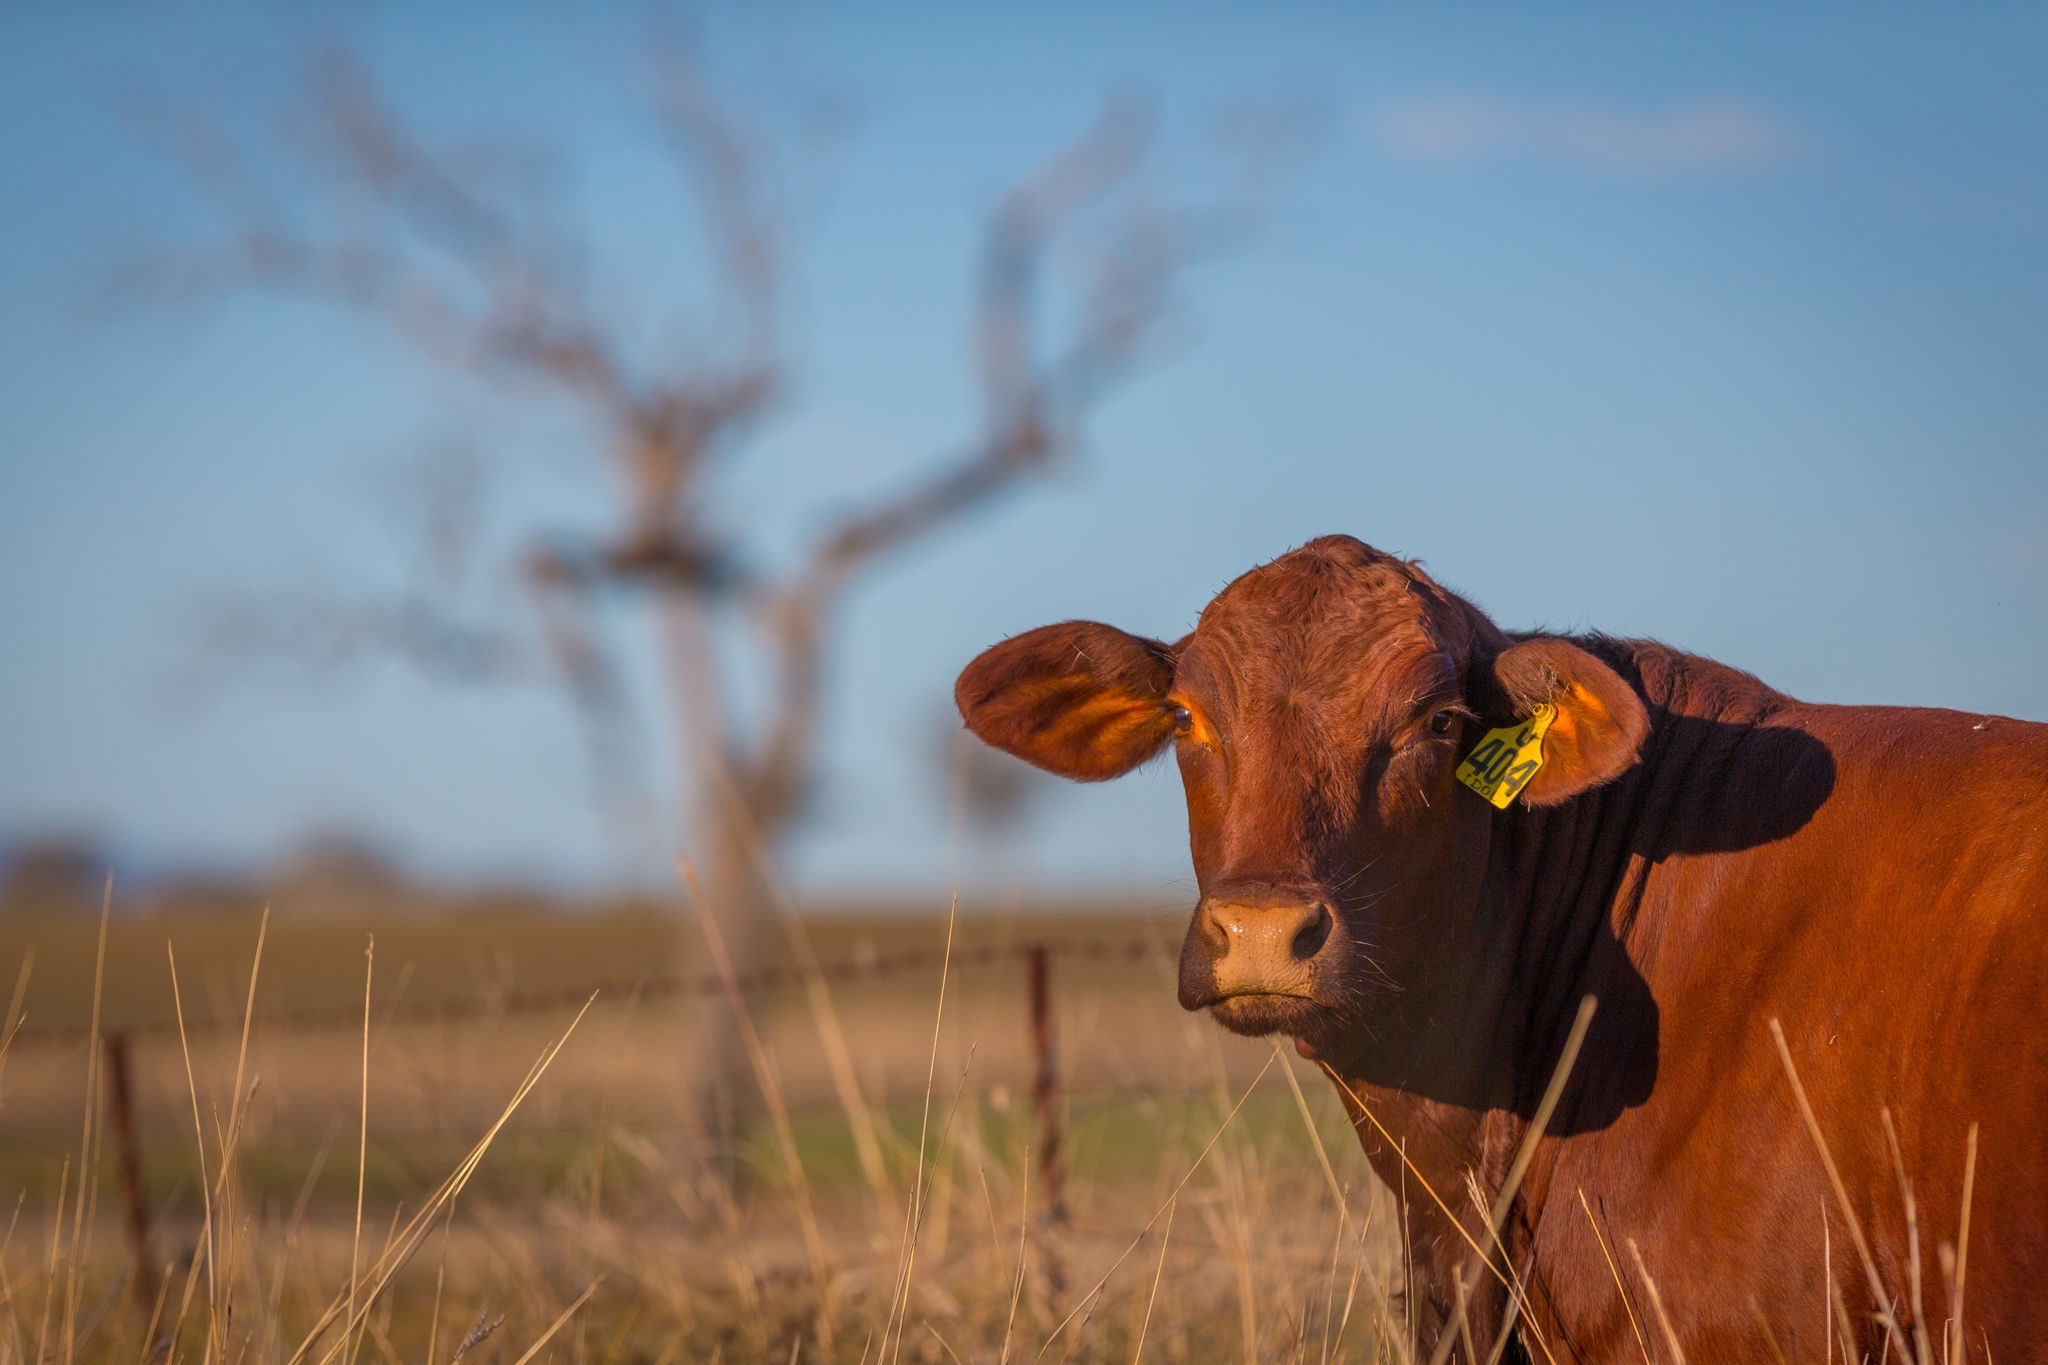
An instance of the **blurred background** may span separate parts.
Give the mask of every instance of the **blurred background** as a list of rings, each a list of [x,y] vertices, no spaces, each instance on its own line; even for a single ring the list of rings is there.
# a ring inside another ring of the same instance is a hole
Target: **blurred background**
[[[1171,953],[1192,894],[1178,780],[1157,766],[1103,787],[1064,786],[964,742],[949,697],[958,669],[1004,635],[1076,616],[1173,639],[1227,580],[1315,535],[1344,531],[1426,565],[1505,624],[1655,636],[1816,700],[1921,704],[2048,719],[2048,17],[2037,11],[1245,6],[67,6],[19,4],[0,22],[0,966],[15,977],[5,1163],[60,1229],[83,1092],[105,1123],[104,1031],[133,1030],[144,1209],[177,1229],[189,1275],[208,1177],[172,1136],[205,1094],[234,1114],[242,1015],[346,1026],[276,1037],[247,1144],[202,1136],[261,1206],[346,1212],[346,1136],[360,1116],[371,1188],[416,1203],[591,988],[669,1003],[603,1014],[612,1042],[521,1130],[502,1187],[604,1209],[605,1152],[659,1153],[682,1220],[742,1237],[731,1134],[755,1133],[759,1188],[807,1189],[799,1148],[858,1188],[920,1200],[926,1134],[904,1098],[967,1066],[1021,1200],[1079,1093],[1150,1096],[1139,1119],[1101,1099],[1069,1180],[1102,1229],[1144,1223],[1129,1155],[1260,1073],[1275,1116],[1294,1112],[1264,1047],[1189,1030],[1171,1004]],[[952,894],[972,975],[964,1013],[933,1020]],[[353,1089],[371,932],[379,1095]],[[819,1255],[792,1204],[763,1264]],[[765,1129],[779,1103],[842,1125],[828,1136]],[[787,1359],[786,1337],[725,1327],[719,1341]],[[684,906],[722,918],[730,980]],[[178,1013],[219,1032],[179,1067]],[[536,1270],[551,1314],[582,1281]],[[1013,1096],[1066,1086],[1006,1129]],[[1065,1271],[1032,1291],[1056,1323]],[[266,902],[274,955],[250,982]],[[100,963],[99,912],[111,868],[113,925]],[[1272,1320],[1228,1337],[1258,1357]],[[157,952],[182,943],[182,997]]]
[[[1042,890],[1184,895],[1178,785],[1162,770],[1096,789],[1020,789],[1002,853],[947,834],[950,680],[976,651],[1016,630],[1077,616],[1171,638],[1230,577],[1314,535],[1340,530],[1425,562],[1505,623],[1657,635],[1813,699],[1935,704],[2039,718],[2047,663],[2048,115],[2037,96],[2043,19],[2018,7],[1963,14],[1675,13],[1156,8],[716,7],[683,15],[349,6],[305,10],[12,6],[5,18],[0,249],[1,829],[10,845],[75,839],[135,877],[248,870],[342,846],[454,883],[527,879],[578,891],[670,885],[694,750],[659,622],[663,593],[700,599],[722,738],[757,759],[779,700],[773,608],[838,530],[1009,440],[1034,402],[1045,440],[978,497],[859,561],[822,603],[820,693],[784,855],[806,894],[940,892],[1025,879]],[[1065,152],[1089,164],[1023,243],[997,244],[1006,205]],[[688,453],[673,493],[637,493],[624,466],[668,405]],[[698,569],[606,565],[654,520]],[[602,655],[604,699],[576,703],[555,631]],[[589,343],[617,373],[600,380],[532,349]],[[536,604],[537,557],[579,581]],[[1506,493],[1537,511],[1511,524],[1488,511]]]

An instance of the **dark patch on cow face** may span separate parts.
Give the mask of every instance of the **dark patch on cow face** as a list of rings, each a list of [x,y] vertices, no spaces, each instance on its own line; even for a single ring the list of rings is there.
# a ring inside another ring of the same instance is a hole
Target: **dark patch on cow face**
[[[1182,951],[1179,997],[1236,1032],[1314,1035],[1363,1021],[1377,997],[1403,988],[1404,929],[1431,917],[1436,899],[1455,888],[1457,847],[1484,838],[1485,814],[1453,782],[1459,746],[1472,716],[1464,698],[1463,669],[1476,643],[1499,646],[1478,614],[1436,586],[1420,569],[1341,536],[1321,540],[1237,579],[1205,611],[1195,633],[1179,646],[1170,701],[1186,708],[1192,720],[1174,743],[1188,798],[1192,855],[1202,897]]]

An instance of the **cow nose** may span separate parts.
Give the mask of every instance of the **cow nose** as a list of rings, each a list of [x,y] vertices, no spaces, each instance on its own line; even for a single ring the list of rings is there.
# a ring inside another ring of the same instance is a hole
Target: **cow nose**
[[[1225,956],[1237,958],[1248,966],[1256,965],[1286,971],[1290,964],[1304,964],[1313,959],[1329,937],[1332,917],[1321,900],[1306,903],[1265,906],[1233,902],[1213,903],[1207,909],[1208,918],[1223,946]]]
[[[1213,896],[1199,910],[1196,935],[1207,959],[1206,982],[1187,982],[1209,988],[1183,992],[1183,1003],[1196,1008],[1236,995],[1312,996],[1315,961],[1331,937],[1335,921],[1327,902],[1317,897],[1242,894]]]

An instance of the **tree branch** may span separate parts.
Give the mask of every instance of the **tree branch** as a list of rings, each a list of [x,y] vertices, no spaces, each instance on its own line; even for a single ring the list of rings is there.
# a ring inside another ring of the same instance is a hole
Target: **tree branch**
[[[541,380],[587,414],[619,483],[621,529],[610,537],[555,537],[517,557],[540,636],[540,657],[516,633],[469,622],[430,585],[391,599],[311,593],[220,593],[203,605],[200,636],[225,656],[280,658],[327,670],[376,654],[401,659],[432,680],[465,684],[541,676],[533,666],[548,659],[580,720],[602,783],[625,769],[634,734],[631,699],[599,627],[596,593],[633,582],[663,593],[720,594],[739,581],[738,556],[700,525],[698,475],[705,452],[765,411],[780,386],[774,347],[775,260],[745,147],[684,63],[667,54],[659,63],[658,120],[694,203],[707,217],[722,266],[712,277],[734,294],[746,319],[738,361],[636,376],[623,323],[596,315],[543,215],[522,210],[509,189],[413,136],[357,62],[337,47],[318,58],[312,90],[333,188],[359,199],[369,212],[333,215],[336,226],[307,231],[279,207],[305,195],[265,193],[229,140],[196,118],[164,120],[173,154],[227,226],[215,242],[162,254],[128,282],[182,298],[248,289],[304,295],[374,315],[430,362],[500,381]]]
[[[969,515],[1079,446],[1092,411],[1144,361],[1185,270],[1224,240],[1215,208],[1171,214],[1150,209],[1135,183],[1151,134],[1144,108],[1112,101],[1090,129],[998,201],[984,226],[973,318],[982,428],[969,442],[894,493],[829,522],[791,573],[771,581],[748,559],[743,527],[724,527],[709,516],[704,471],[710,452],[746,431],[780,397],[778,225],[761,183],[761,153],[721,111],[673,43],[655,55],[654,116],[703,223],[729,345],[681,363],[649,364],[636,330],[593,300],[543,203],[411,135],[359,65],[337,50],[322,59],[314,88],[333,184],[367,209],[322,231],[303,230],[278,206],[306,196],[260,194],[221,140],[187,134],[180,144],[191,177],[229,225],[221,240],[173,255],[158,277],[184,295],[254,287],[335,301],[379,318],[432,363],[473,371],[502,387],[538,380],[588,418],[619,495],[614,531],[534,540],[513,559],[539,640],[463,615],[448,584],[381,599],[255,594],[217,602],[210,637],[228,654],[291,654],[329,666],[377,651],[406,659],[430,677],[463,683],[533,676],[544,659],[577,712],[601,782],[629,770],[640,748],[630,692],[603,631],[602,594],[631,585],[650,590],[662,612],[672,705],[697,750],[721,755],[759,836],[774,846],[813,787],[828,632],[851,580],[871,563]],[[718,632],[705,611],[722,597],[752,610],[775,662],[768,714],[749,745],[719,703]],[[1085,223],[1097,227],[1088,274],[1066,335],[1047,339],[1048,260]]]
[[[1133,176],[1150,133],[1142,108],[1112,102],[1092,129],[1001,201],[985,229],[976,328],[984,394],[985,432],[968,450],[887,499],[844,517],[826,529],[805,565],[783,585],[761,595],[763,623],[780,664],[774,711],[755,761],[741,769],[744,791],[762,828],[772,831],[792,817],[809,787],[822,697],[826,631],[850,579],[872,561],[983,506],[1078,443],[1090,411],[1128,374],[1168,302],[1171,282],[1188,266],[1201,235],[1185,229],[1203,218],[1193,213],[1176,222],[1157,215],[1133,215],[1101,262],[1077,332],[1054,356],[1041,359],[1037,342],[1045,256],[1059,232]]]

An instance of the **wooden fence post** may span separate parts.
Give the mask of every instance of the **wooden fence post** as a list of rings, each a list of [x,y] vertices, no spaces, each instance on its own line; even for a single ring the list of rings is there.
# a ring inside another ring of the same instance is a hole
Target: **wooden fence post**
[[[1043,942],[1024,945],[1035,1070],[1033,1088],[1041,1185],[1045,1193],[1048,1220],[1057,1224],[1065,1222],[1057,1066],[1057,1042],[1052,1007],[1049,950]]]
[[[106,1071],[109,1111],[116,1141],[132,1259],[132,1282],[142,1313],[154,1312],[157,1294],[156,1272],[150,1251],[150,1211],[144,1188],[142,1166],[135,1122],[128,1035],[117,1030],[104,1035],[102,1042]]]

